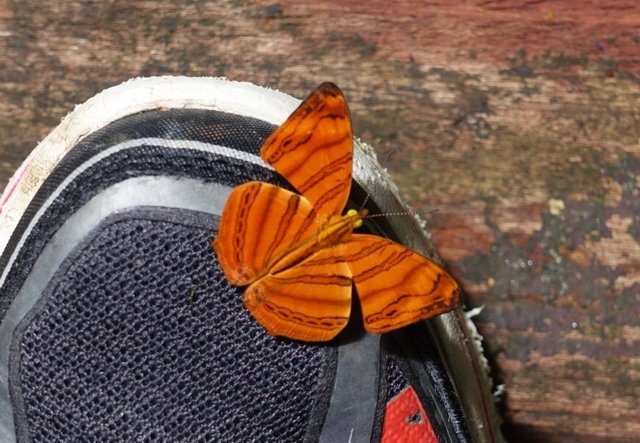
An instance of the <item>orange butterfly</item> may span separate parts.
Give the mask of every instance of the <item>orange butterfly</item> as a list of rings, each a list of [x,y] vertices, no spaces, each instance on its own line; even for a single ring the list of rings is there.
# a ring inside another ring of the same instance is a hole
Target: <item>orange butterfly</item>
[[[356,287],[362,310],[365,329],[370,332],[382,333],[452,310],[460,305],[459,287],[452,277],[435,263],[403,246],[378,236],[352,233],[368,212],[351,210],[341,216],[350,192],[353,150],[351,119],[345,98],[339,88],[331,83],[322,83],[265,142],[260,155],[294,186],[301,195],[264,182],[249,182],[235,188],[227,201],[213,245],[225,276],[235,286],[249,285],[244,294],[244,304],[259,323],[272,335],[307,341],[327,341],[336,336],[347,324],[351,309],[352,283]]]

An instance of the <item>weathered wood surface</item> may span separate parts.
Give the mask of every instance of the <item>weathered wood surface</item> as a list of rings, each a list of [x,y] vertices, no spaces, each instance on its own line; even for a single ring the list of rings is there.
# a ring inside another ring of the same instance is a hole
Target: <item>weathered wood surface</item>
[[[507,387],[502,402],[506,435],[514,441],[636,441],[640,432],[640,157],[640,7],[636,0],[597,1],[371,1],[345,2],[337,0],[314,1],[304,5],[294,0],[190,2],[153,1],[0,1],[0,183],[4,183],[25,156],[74,106],[109,86],[136,76],[167,74],[223,76],[275,87],[301,98],[323,79],[337,82],[349,96],[356,132],[383,156],[396,148],[388,168],[415,209],[439,208],[430,222],[436,248],[467,291],[467,305],[486,307],[476,321],[486,340],[487,353],[497,381]]]

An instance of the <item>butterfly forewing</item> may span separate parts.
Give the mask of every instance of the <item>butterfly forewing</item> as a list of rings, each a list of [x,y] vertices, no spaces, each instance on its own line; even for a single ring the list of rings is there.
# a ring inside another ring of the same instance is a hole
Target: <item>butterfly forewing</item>
[[[350,315],[352,287],[350,267],[342,260],[342,244],[336,247],[321,250],[295,266],[276,274],[270,274],[249,286],[244,294],[244,304],[256,319],[270,334],[305,341],[325,341],[331,339],[345,327]]]
[[[308,199],[319,214],[325,217],[340,214],[345,207],[350,190],[351,180],[353,145],[350,113],[343,94],[337,86],[331,83],[322,83],[265,142],[261,150],[261,157],[271,165]]]
[[[456,308],[460,305],[459,287],[453,278],[437,264],[403,246],[380,237],[364,234],[354,234],[345,245],[345,261],[348,263],[361,305],[365,329],[370,332],[381,333],[390,331],[426,318],[430,318]]]
[[[317,218],[311,204],[303,197],[279,187],[263,182],[249,182],[235,188],[231,193],[224,208],[217,236],[213,243],[216,254],[227,279],[234,285],[246,285],[265,275],[272,265],[302,239],[314,234],[318,229]]]

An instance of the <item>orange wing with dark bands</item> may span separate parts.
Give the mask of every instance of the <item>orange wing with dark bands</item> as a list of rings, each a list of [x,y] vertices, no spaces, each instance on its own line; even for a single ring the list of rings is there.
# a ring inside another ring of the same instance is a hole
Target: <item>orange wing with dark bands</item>
[[[248,182],[233,189],[224,208],[218,232],[213,244],[219,262],[228,280],[235,285],[246,285],[266,274],[273,264],[301,240],[317,232],[319,228],[315,212],[308,200],[301,196],[279,187],[263,182]]]
[[[254,317],[270,334],[305,341],[327,341],[334,337],[346,326],[350,315],[352,290],[351,272],[348,265],[342,261],[342,244],[335,247],[321,250],[295,266],[274,275],[270,274],[250,285],[245,292],[244,304]]]
[[[291,183],[302,196],[263,182],[249,182],[234,189],[225,206],[213,247],[227,279],[234,285],[247,286],[243,301],[248,310],[270,334],[306,341],[326,341],[336,336],[347,324],[351,308],[352,284],[356,286],[361,304],[365,329],[370,332],[384,333],[451,310],[460,305],[460,290],[453,278],[438,265],[405,247],[376,236],[351,233],[362,215],[341,216],[350,192],[353,150],[350,114],[344,96],[337,86],[323,82],[265,142],[261,151],[262,158]]]
[[[382,333],[397,329],[406,325],[444,313],[460,306],[460,289],[454,279],[437,264],[403,246],[380,237],[364,234],[354,234],[346,244],[344,260],[348,263],[361,305],[365,329],[370,332]]]
[[[331,83],[323,83],[309,95],[291,115],[265,142],[261,150],[261,155],[264,161],[272,165],[280,175],[284,176],[298,191],[308,199],[319,214],[325,219],[332,215],[339,215],[345,207],[350,190],[351,182],[353,148],[351,120],[350,113],[344,96],[338,87]]]

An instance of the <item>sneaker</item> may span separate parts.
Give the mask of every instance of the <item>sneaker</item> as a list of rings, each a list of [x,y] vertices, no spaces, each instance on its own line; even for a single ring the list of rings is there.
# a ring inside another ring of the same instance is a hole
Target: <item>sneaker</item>
[[[461,309],[384,335],[366,334],[355,319],[341,335],[326,344],[305,343],[271,337],[242,306],[242,290],[227,283],[210,246],[225,200],[232,188],[251,179],[281,184],[283,179],[261,161],[258,150],[265,139],[293,110],[299,101],[281,93],[249,84],[209,78],[160,77],[133,80],[105,91],[78,107],[31,153],[0,197],[0,430],[2,441],[190,441],[453,442],[502,441],[486,366],[474,328]],[[362,202],[367,194],[371,213],[393,213],[405,210],[392,183],[377,163],[370,147],[358,142],[355,146],[353,202]],[[419,224],[411,217],[376,218],[375,230],[430,256],[429,244]]]

